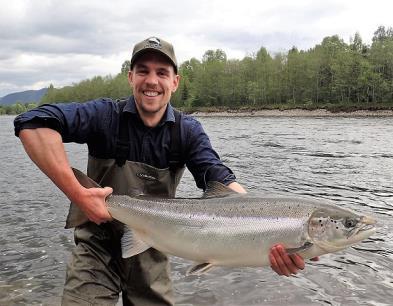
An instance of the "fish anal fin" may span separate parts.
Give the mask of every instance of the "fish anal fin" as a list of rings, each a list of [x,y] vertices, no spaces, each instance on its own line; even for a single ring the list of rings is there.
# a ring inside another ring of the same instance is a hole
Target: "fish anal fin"
[[[305,251],[312,247],[313,245],[313,243],[308,241],[306,242],[301,246],[296,248],[286,248],[286,252],[289,254],[294,254],[300,252]]]
[[[125,227],[124,233],[121,239],[122,257],[125,258],[131,257],[141,253],[147,250],[147,249],[151,247],[147,244],[141,239],[139,237],[136,231],[129,229],[131,228]]]
[[[240,194],[236,192],[231,189],[225,185],[219,182],[215,181],[211,181],[207,182],[207,187],[205,192],[203,196],[203,198],[207,198],[224,197],[228,196],[239,195]]]
[[[200,275],[207,272],[213,268],[214,266],[213,264],[209,263],[202,263],[194,266],[187,272],[187,275]]]

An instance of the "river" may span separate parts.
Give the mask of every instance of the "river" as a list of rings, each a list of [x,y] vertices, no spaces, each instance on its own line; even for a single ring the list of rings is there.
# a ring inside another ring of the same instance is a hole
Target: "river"
[[[346,117],[334,118],[318,117],[314,118],[270,117],[205,117],[200,119],[214,146],[225,163],[236,173],[239,182],[253,192],[286,194],[331,199],[339,205],[369,214],[378,219],[378,229],[376,234],[356,246],[337,253],[322,256],[318,262],[307,262],[306,269],[297,275],[289,278],[278,276],[268,268],[217,268],[202,276],[185,276],[191,262],[179,258],[171,257],[172,269],[177,305],[393,305],[393,121],[391,117],[363,118]],[[13,134],[13,116],[0,116],[0,190],[1,194],[0,221],[0,305],[59,305],[65,273],[65,267],[73,247],[72,230],[64,230],[68,201],[28,158],[19,141]],[[87,158],[87,149],[85,145],[67,144],[66,148],[72,166],[84,170]],[[179,189],[178,196],[188,197],[202,195],[195,187],[191,174],[187,171]]]

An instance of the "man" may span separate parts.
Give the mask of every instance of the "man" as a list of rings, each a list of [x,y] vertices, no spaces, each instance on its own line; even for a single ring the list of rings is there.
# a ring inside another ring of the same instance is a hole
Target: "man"
[[[244,188],[236,182],[232,171],[223,165],[198,121],[174,110],[169,103],[179,84],[178,66],[172,45],[156,37],[150,37],[134,46],[128,79],[134,95],[119,103],[106,98],[83,103],[44,105],[19,116],[15,120],[15,132],[20,138],[28,155],[37,165],[91,221],[75,229],[75,247],[67,272],[62,303],[66,305],[115,304],[121,291],[124,305],[173,305],[173,298],[167,257],[156,250],[150,249],[136,256],[126,259],[121,258],[120,240],[123,233],[123,226],[118,221],[113,221],[105,205],[105,198],[112,193],[133,195],[137,190],[148,194],[173,197],[184,169],[184,163],[193,175],[198,187],[205,189],[207,181],[220,181],[236,192],[245,193]],[[79,184],[71,169],[62,142],[87,143],[89,151],[87,174],[101,185],[110,187],[86,189]],[[304,260],[298,255],[287,255],[282,246],[274,246],[270,255],[272,267],[278,274],[288,276],[304,268]]]

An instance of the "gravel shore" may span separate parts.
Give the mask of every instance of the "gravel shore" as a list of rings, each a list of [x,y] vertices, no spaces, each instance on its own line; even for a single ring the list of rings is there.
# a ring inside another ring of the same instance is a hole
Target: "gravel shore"
[[[393,117],[393,110],[380,110],[374,111],[362,110],[351,112],[330,112],[324,109],[311,110],[295,109],[289,110],[269,110],[247,111],[236,111],[214,112],[196,112],[192,113],[193,116],[200,117],[264,117],[328,117]]]

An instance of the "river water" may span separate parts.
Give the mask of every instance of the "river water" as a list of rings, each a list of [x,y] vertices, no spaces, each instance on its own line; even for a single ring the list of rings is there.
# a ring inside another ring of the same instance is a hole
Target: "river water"
[[[200,118],[214,146],[226,164],[236,173],[239,182],[252,191],[317,197],[334,200],[339,205],[373,215],[380,224],[375,235],[352,248],[338,253],[321,256],[320,262],[308,262],[305,270],[296,276],[288,278],[278,276],[268,268],[217,268],[200,277],[184,275],[190,266],[190,262],[172,257],[172,273],[178,305],[393,305],[393,122],[392,118],[353,118],[225,117],[220,118]],[[18,138],[13,136],[13,116],[0,116],[0,234],[0,305],[59,305],[65,273],[65,266],[73,246],[72,231],[63,229],[69,202],[32,163],[23,150]],[[86,146],[70,144],[66,146],[72,166],[84,170],[87,152]],[[194,185],[191,174],[187,172],[180,186],[178,195],[184,197],[201,195]]]

